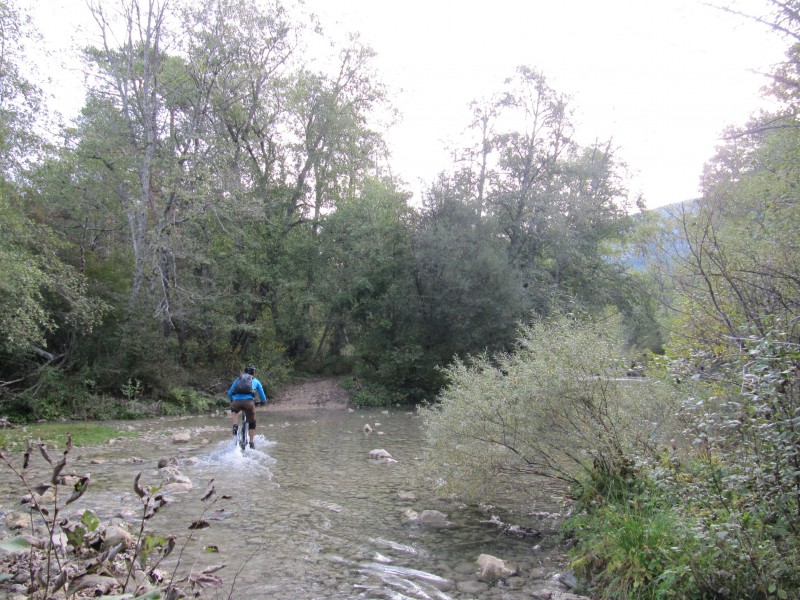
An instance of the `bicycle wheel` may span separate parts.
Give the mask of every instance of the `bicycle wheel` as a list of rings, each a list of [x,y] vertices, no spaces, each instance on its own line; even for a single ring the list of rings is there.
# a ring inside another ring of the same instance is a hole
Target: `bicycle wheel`
[[[243,454],[244,453],[249,441],[249,424],[247,421],[246,416],[244,411],[241,411],[240,424],[238,430],[238,444]]]

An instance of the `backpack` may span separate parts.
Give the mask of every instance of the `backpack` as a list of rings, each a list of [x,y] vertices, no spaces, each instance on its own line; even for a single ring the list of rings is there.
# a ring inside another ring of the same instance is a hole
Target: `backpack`
[[[237,379],[234,384],[232,392],[234,394],[253,394],[253,375],[246,373],[242,373]]]

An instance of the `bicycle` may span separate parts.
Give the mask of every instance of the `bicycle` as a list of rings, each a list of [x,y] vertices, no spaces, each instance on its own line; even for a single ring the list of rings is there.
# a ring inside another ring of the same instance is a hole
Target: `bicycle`
[[[240,410],[240,421],[237,432],[237,437],[236,442],[241,450],[242,453],[244,453],[249,444],[249,426],[245,410]]]

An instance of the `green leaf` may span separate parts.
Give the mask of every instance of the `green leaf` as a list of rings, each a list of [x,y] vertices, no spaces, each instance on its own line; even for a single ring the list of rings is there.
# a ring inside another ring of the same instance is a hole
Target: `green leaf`
[[[23,551],[28,549],[32,546],[24,536],[18,536],[14,538],[0,542],[0,550],[13,553]]]
[[[99,519],[91,510],[86,510],[81,518],[81,522],[86,526],[88,531],[91,532],[95,531],[99,525]]]
[[[100,597],[101,600],[160,600],[161,596],[160,592],[157,590],[153,590],[143,595],[134,597],[130,593],[121,595],[105,596]]]
[[[78,548],[82,545],[85,538],[86,530],[82,527],[78,526],[72,531],[67,531],[66,533],[69,544],[74,548]]]

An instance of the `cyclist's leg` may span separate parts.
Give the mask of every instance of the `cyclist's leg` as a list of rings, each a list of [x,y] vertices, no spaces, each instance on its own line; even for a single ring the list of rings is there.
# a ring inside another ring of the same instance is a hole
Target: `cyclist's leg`
[[[236,436],[238,429],[238,414],[241,409],[239,407],[235,407],[232,401],[230,411],[232,426],[233,435]]]

